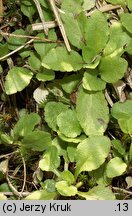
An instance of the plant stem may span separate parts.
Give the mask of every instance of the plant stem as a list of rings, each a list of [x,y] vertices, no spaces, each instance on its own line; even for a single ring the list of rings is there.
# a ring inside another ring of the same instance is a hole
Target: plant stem
[[[69,52],[71,51],[71,48],[66,34],[65,29],[62,22],[57,9],[55,4],[54,0],[49,0],[50,4],[55,16],[57,22],[60,29],[60,31],[64,40],[66,47]]]
[[[39,16],[41,20],[43,28],[45,34],[48,35],[48,29],[45,23],[45,19],[44,18],[42,9],[40,5],[40,2],[37,0],[33,0],[35,4],[39,14]]]
[[[112,189],[120,193],[129,194],[127,195],[132,195],[132,192],[130,191],[128,191],[124,189],[116,187],[112,187]]]
[[[32,25],[32,29],[33,31],[38,30],[42,30],[43,28],[43,27],[42,23],[35,23],[33,24]],[[49,28],[53,28],[57,26],[58,26],[56,22],[54,21],[48,21],[50,22],[45,22],[45,27],[46,25],[49,30]]]
[[[58,42],[59,43],[63,43],[63,41],[61,41],[51,40],[46,38],[42,38],[35,36],[21,35],[17,34],[19,35],[10,33],[0,31],[0,33],[2,36],[6,36],[20,38],[27,38],[37,40],[44,42],[57,43]]]
[[[34,39],[29,40],[28,42],[14,50],[6,55],[0,58],[0,61],[11,56],[12,55],[17,52],[24,48],[27,44],[28,45],[34,41]]]
[[[76,184],[76,188],[78,188],[82,186],[83,184],[83,182],[79,182]]]
[[[4,11],[3,4],[3,0],[0,0],[0,21],[3,17],[3,13]]]
[[[98,10],[102,12],[106,12],[117,9],[121,8],[121,5],[106,5],[102,7],[101,7],[98,9],[96,9],[87,13],[86,12],[86,16],[91,16],[93,12],[97,11]]]
[[[59,177],[60,177],[60,174],[58,170],[56,169],[53,170],[53,171],[56,176]]]

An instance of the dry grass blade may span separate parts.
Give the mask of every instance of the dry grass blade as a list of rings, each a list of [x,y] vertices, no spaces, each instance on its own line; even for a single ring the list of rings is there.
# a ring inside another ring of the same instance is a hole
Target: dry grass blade
[[[97,11],[98,10],[102,12],[106,12],[118,9],[122,8],[121,7],[120,5],[106,5],[104,6],[103,6],[97,9],[91,11],[87,13],[86,12],[86,16],[91,16],[93,12]]]
[[[43,26],[44,32],[47,36],[48,34],[48,29],[45,23],[45,18],[44,20],[43,12],[41,8],[40,4],[38,0],[33,0],[37,8],[41,21]]]
[[[3,7],[3,0],[0,0],[0,22],[3,17],[4,8]]]
[[[23,185],[21,192],[21,197],[22,195],[23,194],[26,183],[26,165],[24,157],[22,157],[23,166],[24,170],[24,174]]]
[[[63,24],[60,17],[57,9],[55,4],[54,0],[49,0],[50,4],[55,16],[57,22],[61,32],[63,38],[67,49],[70,53],[71,50],[70,46],[65,30]]]
[[[14,50],[6,55],[0,58],[0,62],[1,61],[9,57],[15,53],[19,51],[25,47],[26,46],[30,44],[35,40],[33,39],[29,40],[28,42]]]
[[[4,36],[4,35],[7,36],[22,38],[31,38],[31,40],[30,40],[23,45],[22,45],[6,55],[1,57],[0,60],[1,61],[5,59],[6,58],[10,57],[10,56],[24,48],[26,46],[30,44],[35,40],[43,41],[43,42],[58,43],[64,43],[61,41],[55,41],[44,38],[36,37],[33,36],[19,35],[7,33],[0,31],[0,34]]]
[[[32,24],[32,27],[33,31],[38,30],[42,30],[43,28],[43,27],[42,23],[34,23],[36,24]],[[50,22],[45,22],[45,26],[46,25],[48,29],[53,28],[57,26],[58,26],[56,22],[54,21],[48,21]]]
[[[59,42],[57,43],[62,43],[62,41],[51,40],[46,38],[41,38],[36,36],[22,35],[9,33],[1,31],[0,30],[0,34],[3,36],[7,36],[19,38],[27,38],[35,40],[38,40],[44,42],[56,43]]]

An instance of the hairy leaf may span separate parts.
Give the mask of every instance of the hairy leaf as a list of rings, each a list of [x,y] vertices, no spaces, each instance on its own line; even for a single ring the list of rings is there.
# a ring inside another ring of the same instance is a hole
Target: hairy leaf
[[[69,186],[70,185],[73,184],[75,180],[74,175],[68,170],[64,170],[60,175],[59,179],[60,178],[62,180],[67,182]]]
[[[69,143],[78,143],[85,139],[86,137],[86,135],[82,134],[79,136],[74,138],[68,137],[67,137],[59,131],[57,131],[58,135],[60,138],[61,139],[64,141],[68,142]]]
[[[33,192],[26,197],[25,200],[54,200],[57,194],[56,192],[49,192],[45,190],[37,190]]]
[[[93,8],[95,6],[96,0],[84,0],[83,7],[84,10],[89,10]]]
[[[48,132],[40,131],[34,131],[30,133],[28,133],[28,134],[24,136],[24,138],[21,143],[24,147],[25,145],[25,148],[29,148],[35,151],[43,151],[47,149],[51,144],[52,143],[51,136]]]
[[[129,43],[128,43],[126,48],[125,51],[129,53],[131,56],[132,54],[132,38]]]
[[[55,180],[51,179],[48,179],[43,182],[41,182],[41,187],[42,185],[43,189],[45,189],[49,192],[55,192],[56,191],[55,186],[55,182],[56,184]]]
[[[73,143],[69,143],[67,148],[67,152],[68,156],[70,162],[75,162],[76,149],[76,145]]]
[[[51,49],[43,59],[42,62],[42,66],[48,69],[51,69],[57,71],[67,72],[76,71],[82,68],[83,64],[83,61],[81,57],[77,52],[76,52],[72,50],[69,54],[68,51],[63,47],[59,47]]]
[[[16,37],[10,36],[7,41],[8,43],[8,47],[10,50],[14,50],[25,43],[27,40],[27,38],[21,37]],[[26,35],[26,32],[22,29],[18,29],[13,32],[12,33],[12,34],[19,35]]]
[[[125,149],[123,145],[120,140],[114,139],[116,140],[113,140],[111,141],[113,146],[119,153],[120,154],[123,156],[125,156],[126,152],[125,153]]]
[[[53,80],[55,78],[55,74],[53,70],[52,70],[45,69],[41,70],[41,72],[37,73],[36,78],[40,81],[44,81],[42,82]]]
[[[24,3],[28,1],[22,1],[21,6],[21,10],[24,15],[28,17],[31,22],[32,20],[32,18],[36,10],[35,11],[35,7],[32,3],[27,5],[27,4]]]
[[[59,156],[63,156],[67,161],[67,150],[66,152],[67,143],[63,141],[60,139],[58,138],[60,137],[55,136],[57,137],[52,140],[52,145],[56,147],[58,150],[58,151]]]
[[[15,139],[17,139],[19,137],[23,137],[32,131],[37,124],[39,124],[40,120],[40,118],[38,114],[34,113],[29,113],[31,114],[27,114],[21,117],[14,127],[13,132]]]
[[[62,14],[61,16],[63,20],[65,29],[67,34],[68,38],[72,45],[80,49],[84,46],[85,42],[85,31],[87,22],[87,18],[84,13],[79,14],[76,16],[72,13],[64,13],[66,14]],[[74,32],[73,29],[73,25],[74,27]]]
[[[60,102],[48,102],[45,107],[45,119],[48,124],[48,126],[54,130],[55,132],[57,129],[57,116],[62,112],[68,109],[68,106]]]
[[[79,92],[78,91],[77,104],[77,108],[76,106],[77,112],[77,116],[80,124],[84,131],[87,135],[102,135],[105,131],[106,130],[109,119],[109,111],[107,105],[107,103],[102,92],[100,92],[90,93],[82,88],[81,88]]]
[[[127,2],[128,7],[131,12],[132,10],[132,1],[130,0],[126,0]]]
[[[112,57],[113,56],[106,56],[101,59],[101,62],[99,66],[99,69],[101,77],[103,80],[109,83],[113,83],[117,81],[122,78],[127,69],[128,64],[126,60],[120,57],[116,56]]]
[[[30,82],[31,79],[33,75],[33,73],[29,70],[25,68],[14,66],[10,71],[9,69],[8,75],[7,73],[5,84],[5,88],[6,94],[10,95],[15,93],[18,92],[22,91]]]
[[[89,171],[89,175],[92,177],[91,181],[93,181],[93,180],[99,185],[107,186],[111,184],[112,180],[106,176],[106,168],[107,164],[105,161],[99,168],[90,172]]]
[[[114,5],[120,5],[125,6],[125,1],[123,0],[105,0],[109,3],[110,3]]]
[[[76,112],[72,110],[69,109],[69,110],[64,111],[59,114],[57,118],[57,124],[61,133],[63,133],[65,136],[73,138],[77,137],[82,131],[82,130],[77,119]]]
[[[39,166],[41,170],[46,171],[51,171],[56,173],[55,170],[59,167],[60,163],[60,159],[59,155],[58,150],[55,146],[52,145],[44,154],[42,159],[39,162]]]
[[[124,26],[128,32],[132,33],[132,24],[131,26],[132,20],[132,14],[128,13],[123,13],[120,15],[122,26],[123,24],[123,28]]]
[[[60,181],[56,183],[56,188],[59,193],[63,196],[75,196],[77,193],[77,188],[74,186],[69,186],[67,182],[65,181]]]
[[[70,12],[71,13],[75,14],[74,15],[78,14],[83,10],[82,6],[83,0],[77,0],[79,1],[74,0],[70,1],[72,0],[68,0],[66,1],[62,1],[61,9],[66,13]]]
[[[50,43],[52,42],[47,43],[49,42],[44,42],[40,40],[34,42],[34,47],[38,54],[40,55],[41,59],[43,59],[43,58],[50,50],[56,46],[56,43]],[[50,30],[49,32],[48,39],[53,40],[55,41],[57,38],[54,30]],[[43,33],[42,33],[40,33],[36,36],[41,38],[44,39],[45,37]]]
[[[108,25],[105,17],[102,13],[98,11],[99,12],[94,12],[88,20],[86,27],[85,33],[85,37],[86,43],[87,45],[83,47],[82,52],[83,57],[86,63],[90,63],[104,48],[107,42],[109,33]]]
[[[118,102],[113,105],[111,112],[113,117],[117,119],[120,127],[123,132],[126,133],[130,134],[131,136],[132,132],[132,101],[126,100],[128,101],[123,102],[125,103]]]
[[[7,43],[3,44],[0,43],[0,57],[4,56],[4,55],[8,54],[9,50],[8,48],[8,44]]]
[[[91,70],[89,70],[84,73],[83,82],[82,84],[84,88],[85,89],[89,91],[99,91],[105,89],[106,83],[97,76],[98,75],[98,71],[96,70],[91,71],[93,70]]]
[[[121,23],[117,22],[114,22],[110,27],[110,33],[109,40],[103,52],[103,56],[112,55],[110,56],[122,55],[123,52],[125,52],[124,46],[130,42],[131,38],[127,33],[123,31]]]
[[[112,193],[111,189],[107,187],[99,185],[97,186],[96,186],[91,189],[87,192],[78,192],[78,195],[83,197],[87,200],[115,200],[115,196],[114,193]]]
[[[77,86],[81,80],[82,76],[81,74],[73,74],[69,76],[64,76],[64,78],[60,80],[60,84],[61,84],[63,90],[68,93],[72,93],[72,92]]]
[[[126,163],[123,162],[121,158],[117,157],[116,157],[112,159],[108,162],[106,170],[106,173],[109,178],[114,178],[114,177],[122,175],[125,171],[127,167]]]
[[[76,178],[82,171],[91,171],[96,169],[100,167],[104,162],[109,153],[110,149],[110,145],[111,145],[109,138],[104,136],[93,136],[91,137],[90,137],[81,142],[77,147],[76,156],[76,169],[75,174]]]
[[[130,134],[131,137],[132,133],[132,117],[131,117],[127,119],[126,118],[122,118],[118,119],[118,122],[121,129],[124,133],[126,133]]]
[[[36,70],[39,70],[41,66],[41,62],[38,55],[36,54],[38,53],[32,52],[34,53],[30,53],[30,57],[28,58],[29,64],[31,67],[32,68]]]
[[[118,102],[113,105],[111,112],[113,117],[117,119],[125,118],[126,119],[130,118],[132,115],[132,101],[130,100],[125,101],[124,103]]]

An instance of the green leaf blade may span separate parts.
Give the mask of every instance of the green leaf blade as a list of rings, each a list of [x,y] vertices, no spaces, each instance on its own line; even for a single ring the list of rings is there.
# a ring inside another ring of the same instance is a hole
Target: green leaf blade
[[[107,105],[107,103],[102,92],[89,93],[82,88],[81,88],[78,94],[77,101],[77,108],[76,106],[77,113],[77,117],[81,126],[86,134],[87,135],[103,135],[104,131],[106,130],[109,119],[109,111]]]
[[[127,119],[131,117],[132,115],[132,101],[130,100],[125,101],[124,103],[118,102],[114,104],[111,110],[111,113],[114,118],[119,119],[123,118]]]
[[[77,161],[75,174],[76,178],[82,171],[91,171],[96,169],[100,167],[104,162],[109,153],[110,149],[110,145],[111,145],[109,138],[104,136],[92,136],[94,137],[90,137],[81,142],[77,147],[76,156],[76,161]]]
[[[20,46],[24,44],[25,44],[25,43],[27,40],[27,38],[22,37],[10,36],[7,42],[8,42],[8,47],[10,50],[14,50]],[[12,33],[12,34],[17,35],[24,35],[22,36],[26,35],[26,32],[22,29],[18,29],[13,32]]]
[[[82,54],[84,59],[86,63],[88,63],[92,62],[95,57],[103,50],[108,40],[109,30],[107,21],[105,17],[101,12],[97,11],[98,12],[94,12],[88,20],[85,32],[85,36],[86,44],[82,50]]]
[[[99,67],[100,74],[102,79],[107,82],[109,83],[113,83],[117,81],[122,78],[127,69],[128,65],[127,61],[124,59],[117,56],[106,56],[108,57],[103,57],[101,60]]]
[[[23,137],[29,133],[34,129],[35,125],[39,124],[40,120],[40,118],[38,114],[34,113],[29,113],[31,114],[27,114],[21,117],[14,127],[13,132],[15,139],[19,138],[17,137]]]
[[[112,159],[111,159],[107,165],[106,171],[106,175],[110,178],[114,178],[114,177],[122,175],[126,170],[127,166],[126,163],[123,162],[121,158],[117,157],[116,157]]]
[[[32,149],[34,151],[43,151],[47,149],[51,144],[52,143],[51,136],[48,132],[40,131],[34,131],[26,135],[25,136],[21,143],[25,148]]]
[[[66,13],[61,15],[68,38],[71,44],[79,49],[81,49],[85,44],[85,31],[87,22],[87,18],[84,13],[81,13],[76,16],[75,15],[74,13]],[[73,29],[73,25],[74,27],[74,32]]]
[[[92,189],[87,192],[78,192],[78,196],[79,195],[83,197],[87,200],[115,200],[115,196],[110,189],[110,188],[99,185],[92,188]]]
[[[58,102],[50,102],[46,104],[45,109],[45,119],[48,124],[48,126],[54,130],[55,131],[57,131],[57,116],[62,112],[68,109],[68,106],[60,102],[56,103]]]
[[[35,41],[34,43],[34,47],[37,53],[40,55],[41,59],[43,59],[50,50],[56,46],[56,43],[49,43],[51,42],[47,43],[44,43],[44,42],[40,40],[41,41]],[[57,38],[54,30],[50,30],[49,32],[48,39],[56,41],[54,40],[57,40]],[[40,33],[36,36],[43,39],[45,38],[45,37],[43,33]]]
[[[123,28],[124,26],[128,32],[132,33],[132,24],[131,26],[132,20],[132,14],[128,13],[123,13],[120,15],[122,26],[123,24]]]
[[[72,110],[68,109],[70,110],[67,110],[63,112],[60,113],[57,118],[57,124],[61,133],[62,133],[66,136],[69,137],[74,138],[81,134],[82,130],[80,126],[76,116],[76,112]]]
[[[75,196],[77,193],[77,188],[74,186],[68,186],[67,182],[65,181],[60,181],[56,183],[56,188],[59,193],[63,196]]]
[[[55,146],[51,146],[44,155],[42,159],[39,162],[39,166],[41,170],[46,171],[50,171],[55,172],[56,175],[56,169],[59,167],[60,163],[60,159],[58,150]]]
[[[43,59],[42,62],[42,66],[48,69],[51,69],[57,71],[67,72],[76,71],[82,68],[83,66],[83,61],[80,55],[76,52],[72,50],[69,54],[66,49],[62,47],[58,47],[56,48],[51,49]]]
[[[88,71],[84,73],[83,82],[83,88],[89,91],[100,91],[104,89],[105,89],[106,83],[107,82],[105,82],[99,78],[97,76],[97,72],[95,71],[90,70],[92,71]]]
[[[56,192],[49,192],[45,190],[37,190],[33,192],[26,197],[25,200],[54,200],[57,194]]]
[[[18,92],[22,91],[30,82],[31,79],[33,75],[33,73],[29,70],[25,68],[14,66],[16,67],[14,67],[10,70],[9,71],[6,77],[5,86],[5,88],[6,94],[10,95],[15,93]]]
[[[123,0],[105,0],[109,3],[110,3],[114,5],[120,5],[125,6],[125,1]]]
[[[119,55],[117,56],[123,55],[121,54],[126,51],[125,50],[124,48],[126,44],[128,44],[131,39],[131,37],[125,32],[123,30],[122,26],[120,22],[114,22],[110,27],[110,31],[109,40],[103,52],[103,56],[107,56],[109,55],[113,56],[117,55],[115,56]]]

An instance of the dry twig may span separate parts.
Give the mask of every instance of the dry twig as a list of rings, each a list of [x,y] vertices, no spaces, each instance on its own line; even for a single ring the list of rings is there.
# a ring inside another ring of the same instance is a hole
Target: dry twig
[[[33,0],[36,6],[41,20],[44,31],[45,34],[48,35],[48,29],[45,23],[45,22],[42,9],[41,8],[40,4],[38,0]]]
[[[33,31],[38,30],[42,30],[43,28],[43,27],[42,23],[34,23],[36,24],[32,24],[32,27]],[[56,22],[54,21],[48,21],[50,22],[45,22],[45,26],[46,25],[48,29],[53,28],[57,26],[58,26]]]
[[[21,192],[21,196],[23,194],[26,183],[26,164],[23,156],[22,158],[24,170],[24,175],[23,186]]]
[[[13,194],[19,197],[21,197],[21,195],[17,190],[12,184],[8,176],[8,171],[7,169],[6,175],[6,179],[11,190],[12,190]]]
[[[110,106],[112,107],[114,103],[113,102],[111,98],[108,93],[107,88],[105,91],[105,97]]]
[[[0,34],[3,36],[7,36],[19,38],[27,38],[35,40],[38,40],[43,42],[58,43],[62,43],[62,41],[57,40],[59,41],[51,40],[46,38],[42,38],[35,36],[22,35],[9,33],[1,31],[0,30]]]
[[[6,196],[13,196],[15,194],[12,192],[0,192],[0,195],[3,194]],[[23,192],[22,195],[22,197],[25,197],[29,195],[31,193],[29,192]]]
[[[106,12],[111,11],[116,9],[120,9],[121,7],[121,5],[107,5],[103,6],[99,8],[94,10],[87,13],[86,12],[86,16],[91,16],[93,12],[97,11],[98,10],[102,12]]]
[[[4,8],[3,5],[3,0],[0,0],[0,22],[3,17]]]
[[[10,57],[10,56],[24,48],[26,46],[30,44],[35,40],[33,39],[29,40],[28,42],[21,46],[17,48],[11,52],[4,56],[0,58],[0,61],[4,60],[6,58]]]
[[[128,191],[124,189],[116,187],[112,187],[113,190],[119,192],[117,193],[122,193],[127,194],[132,196],[132,192],[130,191]]]
[[[18,152],[19,151],[16,151],[6,154],[0,156],[0,159],[5,158],[7,158],[12,155]]]
[[[6,55],[0,58],[0,62],[1,61],[6,58],[10,57],[10,56],[24,48],[26,46],[30,44],[35,40],[38,40],[43,42],[58,43],[62,43],[64,42],[57,40],[59,41],[56,41],[44,38],[36,37],[37,36],[33,37],[35,36],[20,35],[13,34],[7,33],[0,31],[0,34],[4,36],[4,35],[7,36],[22,38],[31,38],[31,40],[30,40],[23,45],[22,45]]]
[[[55,4],[54,0],[49,0],[50,4],[55,16],[57,22],[61,32],[63,38],[67,49],[70,53],[71,50],[70,46],[65,30],[63,24],[60,17],[57,9]]]

